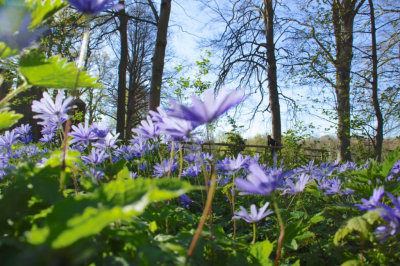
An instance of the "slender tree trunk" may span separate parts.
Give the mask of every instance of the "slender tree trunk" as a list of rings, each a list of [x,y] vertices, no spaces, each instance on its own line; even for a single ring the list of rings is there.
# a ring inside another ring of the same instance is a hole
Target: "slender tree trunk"
[[[378,63],[377,54],[376,33],[374,9],[373,1],[369,0],[370,13],[371,25],[372,52],[372,99],[374,107],[376,119],[377,119],[377,123],[375,141],[376,141],[375,152],[375,158],[379,161],[381,161],[382,148],[383,144],[383,117],[380,108],[378,97]]]
[[[353,42],[353,32],[354,18],[359,8],[365,0],[361,0],[356,9],[356,4],[358,0],[334,0],[332,3],[332,15],[334,30],[336,45],[336,86],[335,91],[337,100],[338,130],[337,134],[339,145],[339,160],[351,161],[350,142],[350,73],[353,54],[352,50]]]
[[[165,53],[167,42],[167,33],[170,14],[171,8],[171,0],[161,0],[160,16],[159,17],[156,42],[152,64],[152,71],[150,92],[149,109],[155,111],[160,104],[161,88],[164,65]]]
[[[128,17],[126,16],[125,7],[123,9],[119,10],[118,14],[120,23],[118,30],[120,32],[121,50],[119,67],[118,72],[118,88],[117,111],[117,123],[116,127],[117,133],[121,133],[120,134],[119,138],[124,139],[125,120],[126,96],[126,76],[128,57],[128,46],[127,31]],[[119,3],[121,4],[125,4],[125,0],[120,0]]]
[[[273,0],[264,0],[264,12],[263,17],[265,29],[266,41],[267,59],[268,65],[268,69],[267,73],[268,79],[269,101],[271,110],[272,130],[272,136],[281,146],[281,125],[280,110],[278,89],[277,82],[277,72],[275,52],[274,35],[274,13]]]

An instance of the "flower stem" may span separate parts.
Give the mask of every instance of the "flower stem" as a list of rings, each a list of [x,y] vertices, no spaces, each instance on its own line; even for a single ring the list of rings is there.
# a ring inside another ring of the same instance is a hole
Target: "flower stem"
[[[180,161],[180,166],[178,178],[179,180],[181,179],[181,175],[183,167],[183,156],[182,145],[183,144],[179,143],[179,147]]]
[[[253,224],[253,240],[251,244],[254,244],[256,240],[256,227],[255,223],[251,223]]]
[[[31,87],[31,85],[28,85],[25,81],[23,84],[16,89],[7,94],[0,102],[0,108],[5,106],[2,106],[14,97],[19,93]]]
[[[172,170],[173,158],[175,144],[174,141],[172,141],[171,150],[170,163],[168,173],[168,178],[170,178],[171,170]],[[165,169],[164,170],[165,172]]]
[[[203,214],[197,229],[190,246],[187,254],[186,263],[186,265],[188,261],[190,257],[191,257],[199,239],[201,233],[205,224],[208,215],[211,209],[212,202],[216,185],[216,175],[215,171],[216,170],[212,171],[211,180],[211,184],[208,195],[207,196],[207,200],[206,205],[203,211]]]
[[[278,240],[277,253],[276,257],[275,266],[278,266],[279,264],[281,249],[285,233],[285,228],[283,223],[282,218],[280,214],[277,202],[275,198],[274,199],[274,208],[276,212],[278,218],[280,229],[280,235]]]
[[[235,172],[233,172],[232,190],[232,212],[234,216],[235,208],[235,200],[234,202],[235,196],[234,184],[235,180]],[[233,238],[234,241],[236,237],[236,219],[233,220],[234,225]]]

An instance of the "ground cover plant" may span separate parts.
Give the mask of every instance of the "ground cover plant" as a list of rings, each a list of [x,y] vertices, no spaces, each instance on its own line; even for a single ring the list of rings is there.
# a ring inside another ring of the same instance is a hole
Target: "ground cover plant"
[[[0,188],[0,256],[2,265],[345,265],[396,265],[400,259],[400,249],[398,244],[400,221],[400,153],[397,151],[386,157],[384,162],[367,161],[360,165],[350,162],[325,162],[317,165],[312,161],[299,167],[291,168],[281,164],[275,157],[272,163],[257,156],[245,156],[241,153],[230,157],[218,156],[214,151],[203,153],[198,145],[202,141],[196,133],[200,127],[213,121],[239,103],[246,100],[241,91],[227,92],[222,90],[215,98],[213,92],[207,90],[203,100],[193,96],[191,106],[185,106],[171,100],[169,110],[159,107],[157,112],[152,112],[133,132],[129,143],[122,143],[106,122],[80,123],[71,126],[72,101],[78,87],[99,86],[82,68],[82,59],[76,67],[57,56],[49,59],[34,50],[26,50],[46,29],[39,27],[40,22],[64,6],[64,1],[38,1],[27,7],[26,14],[17,27],[18,31],[1,38],[0,54],[2,58],[18,56],[19,72],[25,82],[0,101]],[[55,97],[44,91],[41,101],[33,101],[31,107],[42,128],[42,138],[34,143],[28,124],[18,125],[19,115],[8,109],[8,101],[30,86],[40,86],[58,89],[68,89],[71,96],[65,97],[65,91],[54,91]],[[77,8],[88,15],[113,7],[112,1],[86,1],[96,5],[85,6],[85,1],[68,1]]]

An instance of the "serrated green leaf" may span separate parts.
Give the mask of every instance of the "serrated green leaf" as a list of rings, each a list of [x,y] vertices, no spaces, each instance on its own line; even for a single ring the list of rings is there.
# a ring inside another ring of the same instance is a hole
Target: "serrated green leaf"
[[[13,56],[19,54],[19,50],[17,49],[13,49],[7,46],[5,43],[1,42],[0,43],[0,59],[5,59],[5,58]]]
[[[363,215],[363,218],[367,220],[368,223],[372,225],[375,221],[377,221],[381,219],[381,216],[379,212],[377,211],[369,211]]]
[[[273,249],[273,244],[271,243],[267,240],[260,242],[256,242],[251,248],[250,253],[259,261],[261,265],[272,265],[274,264],[270,261],[269,257]]]
[[[369,225],[366,219],[362,216],[356,216],[358,217],[354,217],[347,221],[345,226],[339,229],[335,235],[334,240],[334,242],[337,246],[339,242],[342,239],[350,233],[354,231],[356,231],[365,235],[370,231],[369,229]]]
[[[78,70],[74,63],[69,62],[65,59],[63,59],[59,56],[52,57],[47,59],[42,55],[31,53],[21,58],[19,67],[19,71],[30,85],[52,88],[67,89],[73,89],[75,88]],[[102,85],[96,82],[97,78],[94,78],[88,75],[86,71],[79,71],[79,78],[78,87],[98,87]]]
[[[29,29],[31,29],[37,26],[43,22],[43,21],[52,16],[61,9],[67,5],[67,2],[64,2],[60,0],[44,0],[46,1],[38,0],[32,0],[27,2],[30,7],[31,13],[31,18],[32,20]]]
[[[318,186],[315,182],[311,182],[311,184],[310,182],[306,188],[306,191],[310,192],[313,196],[318,198],[321,197],[322,193],[318,188]]]
[[[23,117],[23,115],[21,114],[17,114],[13,111],[4,111],[0,112],[0,130],[3,130],[8,128],[15,124],[19,119]]]

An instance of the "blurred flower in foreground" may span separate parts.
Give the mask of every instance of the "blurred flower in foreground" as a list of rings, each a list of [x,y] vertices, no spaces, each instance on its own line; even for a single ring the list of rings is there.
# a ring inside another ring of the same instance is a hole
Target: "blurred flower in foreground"
[[[257,211],[256,205],[252,204],[250,208],[250,215],[244,207],[240,206],[241,211],[237,212],[234,212],[235,216],[234,215],[232,219],[242,219],[249,223],[256,223],[258,222],[267,216],[273,213],[274,212],[270,210],[266,211],[269,205],[268,201],[266,204]]]
[[[218,96],[214,100],[214,94],[210,89],[205,93],[204,102],[199,99],[193,95],[192,100],[193,105],[189,107],[182,105],[171,99],[170,101],[171,105],[171,109],[168,115],[176,117],[190,121],[198,123],[199,125],[211,122],[212,121],[229,110],[232,107],[240,103],[247,98],[242,96],[243,92],[242,90],[234,91],[228,95],[225,89],[222,89]]]
[[[123,5],[119,4],[112,4],[116,2],[115,0],[67,0],[70,4],[72,6],[82,13],[86,14],[95,15],[99,13],[108,9],[119,9],[123,8]]]
[[[36,42],[39,41],[42,36],[46,34],[50,29],[46,26],[40,27],[32,31],[28,29],[28,28],[31,23],[31,15],[26,8],[22,7],[5,6],[0,9],[0,42],[4,42],[7,46],[13,49],[22,50],[22,49],[30,46]]]

